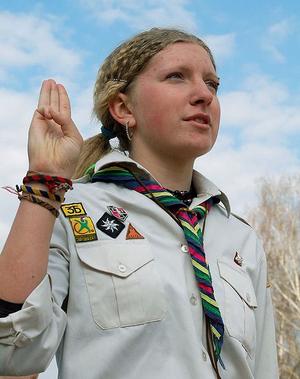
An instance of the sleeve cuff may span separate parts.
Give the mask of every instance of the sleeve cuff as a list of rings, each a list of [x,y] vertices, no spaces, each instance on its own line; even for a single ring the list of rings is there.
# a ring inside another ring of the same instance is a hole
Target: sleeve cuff
[[[27,298],[19,311],[11,313],[6,317],[0,319],[0,343],[19,345],[19,343],[23,346],[26,340],[30,340],[41,334],[47,327],[51,321],[52,313],[52,297],[50,277],[47,274],[40,283]]]

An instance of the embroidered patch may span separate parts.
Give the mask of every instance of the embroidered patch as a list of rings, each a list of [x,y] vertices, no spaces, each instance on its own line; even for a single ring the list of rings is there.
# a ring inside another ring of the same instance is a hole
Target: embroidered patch
[[[97,228],[109,236],[113,238],[116,238],[122,231],[125,227],[126,226],[115,217],[106,212],[105,212],[102,217],[98,220],[96,224]]]
[[[238,252],[236,252],[234,259],[234,261],[237,265],[242,266],[243,260],[244,259],[240,256]]]
[[[86,215],[86,212],[84,208],[82,203],[71,203],[69,204],[65,204],[61,205],[61,207],[62,211],[66,218],[67,217],[73,217],[77,216]]]
[[[112,215],[123,222],[127,219],[128,215],[127,212],[121,207],[109,206],[107,207],[111,214]]]
[[[70,217],[69,219],[73,232],[76,242],[84,242],[96,240],[98,239],[97,236],[94,224],[91,218],[87,216],[82,216],[78,217]]]
[[[138,232],[136,228],[133,227],[131,223],[129,223],[126,236],[126,240],[135,239],[144,239],[144,237]]]

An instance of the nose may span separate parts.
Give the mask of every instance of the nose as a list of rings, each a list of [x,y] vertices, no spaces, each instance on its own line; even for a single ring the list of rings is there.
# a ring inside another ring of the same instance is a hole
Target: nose
[[[202,80],[197,80],[193,85],[191,92],[190,103],[193,105],[201,104],[208,105],[212,102],[214,96],[210,89],[208,87],[206,83]]]

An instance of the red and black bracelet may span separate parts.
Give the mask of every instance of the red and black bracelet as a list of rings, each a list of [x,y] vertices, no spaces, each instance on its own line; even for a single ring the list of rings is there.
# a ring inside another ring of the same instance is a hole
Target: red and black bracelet
[[[46,175],[38,173],[39,172],[28,171],[26,175],[23,180],[23,184],[25,185],[33,182],[40,183],[46,185],[49,190],[50,193],[56,193],[61,190],[65,190],[66,191],[72,189],[72,180],[63,177]]]

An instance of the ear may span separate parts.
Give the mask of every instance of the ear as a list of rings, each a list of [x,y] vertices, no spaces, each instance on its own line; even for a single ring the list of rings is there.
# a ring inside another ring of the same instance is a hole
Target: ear
[[[127,95],[123,93],[118,93],[116,97],[110,101],[109,106],[109,110],[111,114],[112,117],[119,123],[123,125],[127,122],[130,127],[132,127],[136,124],[134,116],[132,112],[132,106]]]

